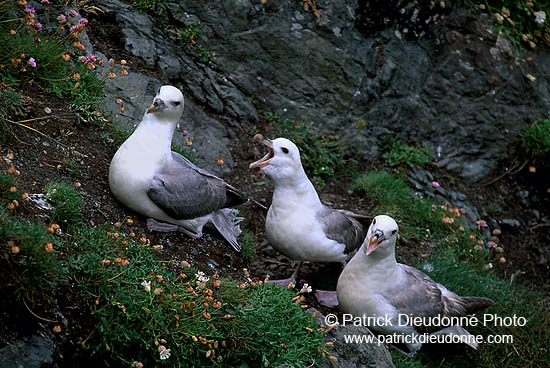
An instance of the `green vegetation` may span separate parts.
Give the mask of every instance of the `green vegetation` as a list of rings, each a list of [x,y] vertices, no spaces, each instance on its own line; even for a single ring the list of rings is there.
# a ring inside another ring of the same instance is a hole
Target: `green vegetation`
[[[509,0],[490,0],[486,1],[472,0],[468,0],[465,2],[483,11],[487,11],[494,19],[497,32],[501,32],[508,36],[508,37],[518,49],[522,50],[526,48],[534,49],[538,46],[550,46],[550,6],[550,2],[537,0],[530,1],[524,0],[519,1]]]
[[[52,221],[64,226],[65,228],[70,225],[80,223],[82,220],[82,213],[83,203],[78,193],[73,186],[64,182],[51,182],[45,187],[47,199],[54,207],[51,214]]]
[[[282,118],[276,113],[268,113],[265,114],[268,120],[275,123],[275,134],[279,137],[283,137],[291,140],[299,147],[302,164],[306,172],[312,181],[321,186],[325,186],[325,181],[329,178],[333,179],[338,173],[344,172],[349,169],[349,162],[345,162],[343,158],[343,146],[341,140],[335,136],[324,136],[317,134],[311,126],[305,123],[293,120]]]
[[[526,154],[527,158],[531,160],[535,163],[546,167],[550,167],[550,119],[546,119],[535,124],[526,129],[521,136],[521,145]]]
[[[387,214],[393,217],[399,223],[401,236],[407,241],[418,240],[435,237],[442,239],[448,235],[448,222],[454,222],[460,215],[457,209],[445,206],[440,206],[424,198],[413,195],[413,191],[402,178],[393,175],[386,171],[380,171],[367,172],[357,177],[352,188],[363,193],[374,207],[373,214]]]
[[[10,295],[15,295],[17,299],[27,307],[38,303],[51,302],[54,297],[54,291],[64,277],[64,272],[61,261],[57,257],[57,251],[53,245],[53,237],[45,226],[24,221],[8,216],[3,216],[0,225],[0,251],[4,256],[0,258],[0,268],[7,277],[3,277],[3,283]]]
[[[215,54],[209,52],[201,45],[197,43],[199,39],[200,33],[200,28],[196,25],[192,25],[182,29],[177,30],[177,35],[178,39],[184,43],[189,48],[195,51],[197,56],[201,62],[207,64],[207,63],[215,61]]]
[[[259,285],[237,284],[198,272],[194,273],[170,262],[159,261],[148,244],[135,242],[129,237],[108,226],[93,228],[80,226],[70,229],[73,240],[65,245],[67,253],[72,253],[67,263],[69,274],[76,280],[81,280],[78,285],[82,295],[88,302],[92,313],[98,321],[96,327],[102,338],[91,348],[97,353],[110,355],[113,359],[128,363],[138,361],[148,366],[161,362],[163,349],[170,349],[171,355],[166,362],[173,366],[234,366],[246,362],[252,366],[275,365],[286,363],[298,366],[304,366],[319,358],[323,341],[313,319],[292,302],[293,292],[271,284]]]
[[[256,250],[257,245],[253,234],[249,230],[244,229],[239,237],[239,243],[241,246],[241,254],[245,260],[250,260],[254,257]]]
[[[485,335],[504,335],[513,334],[514,344],[482,344],[478,350],[465,347],[458,352],[454,349],[442,349],[435,351],[421,350],[417,356],[413,358],[394,352],[392,356],[397,367],[439,367],[443,366],[462,367],[494,367],[496,362],[502,362],[504,367],[528,366],[535,367],[545,366],[550,358],[550,352],[543,343],[550,339],[550,315],[546,300],[540,295],[510,282],[501,280],[484,266],[495,256],[485,247],[480,246],[483,242],[477,233],[465,229],[460,220],[460,211],[454,207],[437,205],[430,200],[412,195],[412,191],[402,179],[385,171],[367,172],[356,179],[354,189],[362,192],[374,206],[373,214],[388,214],[397,220],[402,238],[396,247],[402,247],[424,241],[428,241],[434,245],[435,249],[428,258],[419,260],[414,266],[424,271],[434,279],[460,295],[473,295],[490,297],[496,304],[483,312],[503,317],[516,315],[524,317],[529,320],[526,326],[504,327],[494,325],[468,328],[471,333]],[[477,318],[482,318],[483,313],[479,313]]]
[[[397,140],[391,140],[384,148],[385,152],[382,156],[388,166],[394,167],[405,164],[410,167],[416,165],[423,167],[431,160],[431,151],[424,147],[409,146]]]
[[[104,358],[117,361],[121,364],[153,366],[162,363],[172,366],[275,366],[283,364],[294,366],[307,366],[319,361],[323,354],[323,338],[313,317],[303,312],[295,292],[275,285],[252,281],[247,275],[247,282],[239,284],[197,271],[185,262],[163,261],[145,239],[136,240],[110,224],[90,228],[80,221],[82,203],[77,192],[67,183],[51,183],[46,186],[49,201],[56,207],[52,213],[53,220],[66,225],[62,236],[56,231],[58,224],[52,224],[48,227],[23,221],[12,216],[13,212],[2,211],[0,226],[0,265],[4,288],[16,296],[35,317],[38,310],[44,315],[45,305],[70,288],[76,291],[89,309],[88,317],[93,319],[97,332],[96,337],[84,343],[86,348]],[[0,182],[2,203],[20,196],[13,189],[14,181],[11,175],[1,175]],[[243,240],[244,247],[253,253],[255,241],[248,231]]]
[[[0,78],[8,84],[13,86],[20,85],[38,85],[59,96],[68,96],[73,98],[75,104],[80,106],[89,105],[101,99],[103,88],[103,82],[99,80],[86,58],[84,63],[71,61],[71,54],[81,55],[83,48],[82,44],[74,39],[69,31],[69,25],[60,27],[56,32],[46,32],[35,13],[35,9],[29,5],[18,5],[16,1],[1,1],[0,6],[0,42],[3,46],[0,56]],[[85,28],[83,24],[71,31],[77,34]],[[21,19],[13,18],[13,14],[18,14]],[[66,18],[71,18],[67,13]]]
[[[137,9],[155,16],[156,19],[164,15],[165,11],[164,6],[164,0],[132,0],[132,5]]]

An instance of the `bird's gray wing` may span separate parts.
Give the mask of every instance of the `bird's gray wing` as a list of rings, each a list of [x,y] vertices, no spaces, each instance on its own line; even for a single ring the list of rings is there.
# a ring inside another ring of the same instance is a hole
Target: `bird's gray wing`
[[[189,219],[202,216],[229,205],[227,193],[229,189],[224,181],[202,169],[198,168],[184,157],[173,152],[172,159],[159,169],[153,178],[147,194],[152,201],[170,216],[176,219]]]
[[[439,315],[449,317],[466,315],[464,307],[460,302],[460,298],[453,293],[448,296],[444,296],[439,284],[434,281],[428,276],[422,272],[408,265],[399,264],[406,276],[402,283],[396,286],[396,289],[384,296],[400,313],[416,317],[423,317],[426,322]],[[426,332],[430,333],[443,329],[439,326],[426,326],[414,327],[419,332]]]
[[[366,232],[362,225],[355,217],[356,216],[363,217],[349,211],[333,209],[323,205],[323,209],[316,214],[316,219],[320,222],[324,232],[329,239],[333,240],[346,245],[344,252],[347,254],[360,247],[364,239]]]

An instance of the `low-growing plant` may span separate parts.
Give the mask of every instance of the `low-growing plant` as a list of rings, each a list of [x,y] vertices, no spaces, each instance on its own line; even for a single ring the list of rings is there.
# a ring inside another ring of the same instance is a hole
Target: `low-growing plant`
[[[385,146],[385,151],[382,156],[388,166],[392,166],[393,167],[405,164],[410,167],[417,165],[423,167],[431,161],[431,151],[425,147],[419,147],[407,145],[397,140],[392,140]]]
[[[531,1],[523,0],[519,1],[509,0],[490,0],[486,1],[472,0],[465,1],[483,11],[487,11],[494,19],[496,31],[506,34],[508,37],[519,50],[523,50],[526,48],[535,49],[539,46],[550,46],[550,22],[548,18],[550,14],[550,3],[547,1],[541,1],[537,0]]]
[[[79,194],[73,186],[64,182],[51,182],[46,185],[46,195],[48,200],[53,206],[51,213],[52,221],[66,227],[73,224],[76,224],[82,221],[82,215],[83,203]]]
[[[193,274],[186,268],[182,269],[170,262],[159,261],[147,243],[137,243],[114,228],[103,226],[96,228],[81,226],[70,229],[74,239],[66,245],[71,255],[67,265],[84,297],[88,300],[93,315],[97,320],[98,338],[90,341],[94,351],[128,364],[138,361],[148,366],[163,362],[175,366],[270,366],[285,364],[296,366],[309,365],[320,359],[323,340],[312,317],[304,313],[300,307],[292,301],[295,293],[275,285],[238,284],[220,279],[217,275]]]
[[[0,252],[5,255],[0,258],[0,266],[7,277],[3,281],[4,286],[22,302],[33,304],[53,301],[55,289],[64,278],[64,270],[61,262],[57,257],[57,251],[53,245],[54,239],[45,226],[31,223],[11,217],[7,217],[0,224]]]
[[[58,16],[50,14],[56,12],[54,5],[46,4],[39,11],[25,1],[18,2],[12,1],[3,1],[0,8],[9,9],[5,12],[0,9],[0,42],[3,46],[0,56],[0,78],[7,83],[13,85],[25,85],[36,84],[43,87],[59,96],[71,96],[77,105],[90,105],[102,99],[103,81],[99,79],[94,71],[96,59],[94,55],[80,56],[85,48],[78,39],[79,33],[83,31],[88,21],[84,18],[77,20],[78,13],[75,9],[59,14],[58,18],[59,28],[48,29],[39,21],[41,17],[48,18]],[[78,59],[70,57],[75,54]]]
[[[348,169],[349,164],[344,163],[343,154],[343,146],[340,138],[333,136],[325,136],[317,134],[311,126],[305,123],[289,119],[282,118],[276,113],[268,113],[264,114],[268,120],[275,123],[274,127],[276,136],[286,138],[294,142],[298,147],[300,151],[301,161],[304,168],[309,177],[317,184],[321,186],[325,186],[325,180],[329,178],[333,180],[337,173],[344,172]]]
[[[159,17],[163,15],[165,11],[163,5],[164,0],[132,0],[132,5],[137,9],[151,14],[157,17]]]
[[[253,258],[256,251],[257,244],[253,234],[249,231],[245,229],[242,232],[239,237],[239,243],[241,246],[241,253],[242,257],[246,260],[250,260]]]
[[[17,191],[16,182],[13,176],[8,174],[0,173],[0,204],[2,207],[2,213],[0,213],[0,218],[7,207],[9,203],[13,203],[13,201],[20,199],[21,194]]]
[[[521,145],[528,159],[532,160],[533,162],[546,167],[550,167],[550,119],[545,119],[547,120],[540,121],[529,127],[521,134]]]
[[[477,264],[486,263],[490,253],[488,247],[481,247],[475,248],[477,241],[481,240],[476,230],[467,229],[460,220],[462,214],[459,209],[448,204],[437,204],[432,200],[416,195],[403,179],[384,170],[363,173],[355,179],[352,189],[361,193],[365,196],[373,207],[372,214],[386,214],[396,219],[400,228],[400,236],[407,242],[424,241],[437,242],[453,247],[464,257]]]

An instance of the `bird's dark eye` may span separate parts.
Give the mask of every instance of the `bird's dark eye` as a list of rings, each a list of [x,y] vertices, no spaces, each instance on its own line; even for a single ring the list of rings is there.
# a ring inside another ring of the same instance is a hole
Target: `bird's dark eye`
[[[175,101],[174,104],[175,106],[179,106],[181,102],[179,101]]]
[[[373,220],[373,225],[377,224],[376,223],[376,219]]]
[[[281,149],[283,153],[288,154],[289,152],[289,150],[287,148],[283,147]]]
[[[398,230],[393,230],[392,233],[392,235],[395,235],[397,231]]]

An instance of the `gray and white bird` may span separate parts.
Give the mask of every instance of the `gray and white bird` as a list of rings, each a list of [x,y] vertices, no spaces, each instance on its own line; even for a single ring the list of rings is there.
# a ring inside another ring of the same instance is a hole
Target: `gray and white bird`
[[[184,108],[184,97],[180,90],[172,86],[162,86],[134,132],[121,146],[112,159],[109,170],[109,182],[112,193],[121,202],[134,211],[149,217],[148,226],[150,230],[167,231],[179,230],[194,238],[201,238],[204,225],[210,222],[237,251],[241,250],[237,238],[241,231],[238,224],[242,218],[237,217],[238,211],[229,207],[246,202],[248,197],[221,179],[196,166],[183,156],[171,150],[172,138]]]
[[[358,316],[384,318],[384,323],[374,323],[370,328],[381,334],[420,335],[424,333],[456,335],[473,348],[477,348],[477,343],[463,327],[452,323],[442,327],[430,322],[442,317],[448,317],[447,320],[456,322],[457,318],[467,316],[494,304],[492,300],[484,297],[461,297],[435,281],[421,271],[407,265],[395,262],[395,246],[398,235],[398,226],[394,219],[385,215],[379,215],[374,218],[368,230],[366,238],[361,248],[346,266],[339,278],[337,286],[338,301],[343,312]],[[410,335],[409,342],[405,344],[411,353],[420,349],[422,344],[414,341]],[[422,317],[420,325],[416,322],[415,317]]]
[[[361,244],[366,232],[358,219],[367,217],[348,211],[329,208],[321,202],[317,193],[302,166],[298,147],[288,139],[278,138],[273,140],[267,139],[260,135],[256,135],[253,139],[257,139],[268,148],[268,153],[261,159],[251,164],[249,168],[259,168],[274,181],[274,190],[271,205],[268,210],[265,226],[266,238],[274,248],[293,260],[300,261],[297,268],[289,279],[277,281],[286,286],[290,282],[295,282],[302,261],[323,262],[340,262],[344,263]]]

